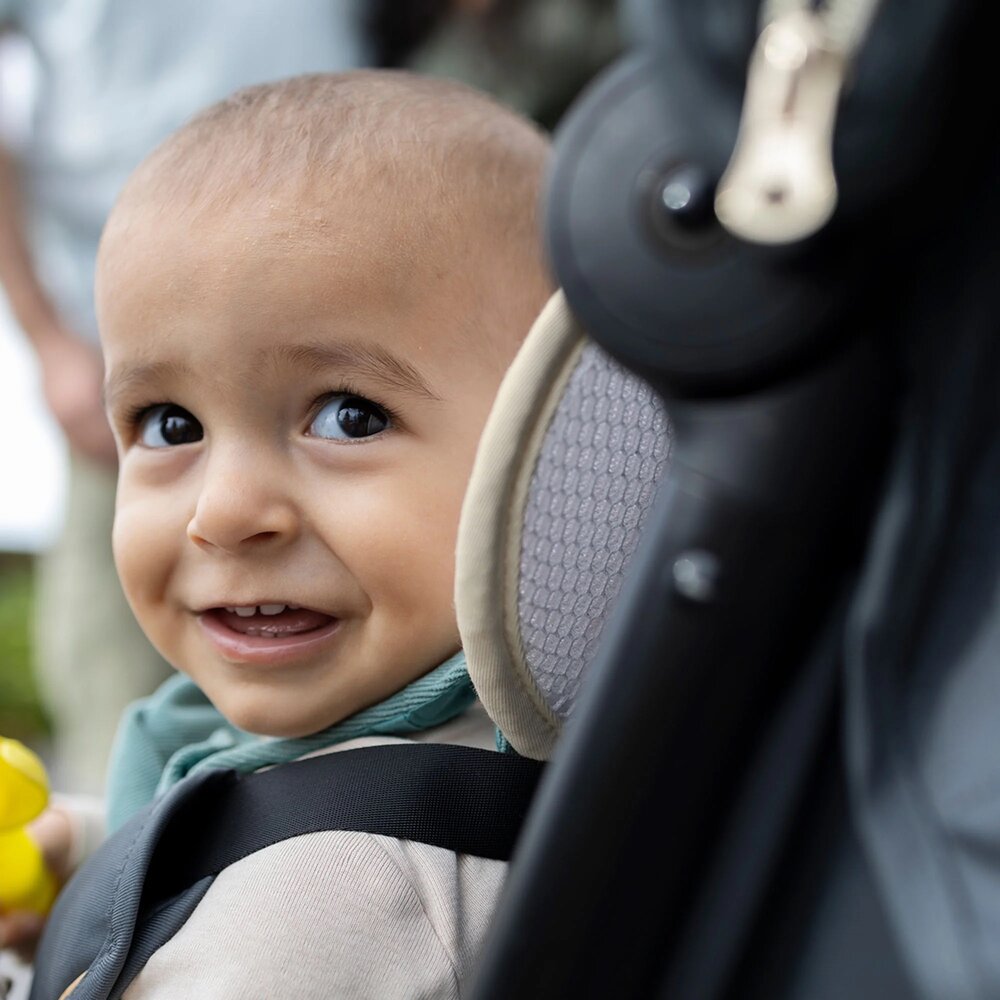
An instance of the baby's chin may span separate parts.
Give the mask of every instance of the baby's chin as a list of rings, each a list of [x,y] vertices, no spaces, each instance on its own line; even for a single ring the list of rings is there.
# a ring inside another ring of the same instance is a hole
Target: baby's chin
[[[352,712],[329,708],[324,711],[303,712],[300,704],[285,707],[275,698],[247,698],[223,697],[212,699],[216,707],[230,724],[247,733],[273,739],[299,739],[318,733],[343,720]]]
[[[260,713],[243,713],[234,718],[227,715],[228,720],[240,730],[259,736],[271,739],[301,739],[323,731],[343,720],[346,716],[335,715],[306,719],[297,718],[287,719],[274,714]]]

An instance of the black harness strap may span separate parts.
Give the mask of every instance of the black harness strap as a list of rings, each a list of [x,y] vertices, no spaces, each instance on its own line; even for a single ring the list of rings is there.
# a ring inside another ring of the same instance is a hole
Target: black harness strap
[[[205,787],[173,814],[157,845],[157,865],[150,870],[141,908],[145,912],[209,875],[214,875],[244,857],[277,842],[321,830],[351,830],[415,841],[486,858],[508,860],[544,765],[516,755],[452,745],[407,743],[384,745],[327,754],[247,775],[227,774],[228,780]]]

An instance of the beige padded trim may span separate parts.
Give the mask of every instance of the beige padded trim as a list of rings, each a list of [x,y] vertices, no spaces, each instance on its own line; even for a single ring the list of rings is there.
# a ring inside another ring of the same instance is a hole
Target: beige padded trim
[[[456,572],[456,603],[458,623],[472,680],[486,710],[518,753],[536,759],[548,759],[561,729],[559,721],[547,707],[525,663],[519,628],[517,606],[522,524],[529,483],[549,422],[585,342],[560,291],[543,308],[502,383],[481,439],[463,507],[458,536]]]

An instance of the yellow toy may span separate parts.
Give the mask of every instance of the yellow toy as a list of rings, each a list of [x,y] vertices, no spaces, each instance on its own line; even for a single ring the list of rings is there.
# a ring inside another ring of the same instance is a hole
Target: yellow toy
[[[37,756],[17,741],[0,737],[0,911],[26,910],[44,914],[50,909],[57,891],[55,879],[45,864],[39,847],[26,831],[25,826],[44,810],[48,801],[48,781],[43,765]]]

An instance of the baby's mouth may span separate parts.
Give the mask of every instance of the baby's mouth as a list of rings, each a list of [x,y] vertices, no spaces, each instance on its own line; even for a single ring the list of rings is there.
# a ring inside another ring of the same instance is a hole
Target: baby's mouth
[[[335,621],[334,617],[326,613],[290,605],[271,604],[248,607],[219,607],[210,609],[206,614],[228,629],[246,636],[280,639],[315,631],[330,625]]]

